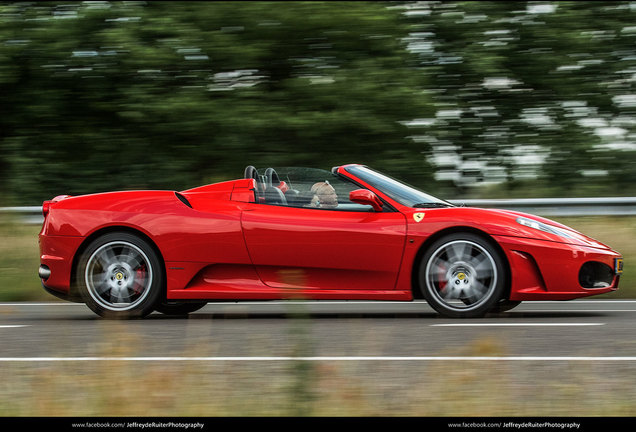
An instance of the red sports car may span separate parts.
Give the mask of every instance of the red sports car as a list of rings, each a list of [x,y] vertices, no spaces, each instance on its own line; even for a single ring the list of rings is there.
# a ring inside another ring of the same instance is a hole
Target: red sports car
[[[422,297],[440,314],[451,317],[475,317],[512,308],[524,300],[565,300],[617,290],[623,263],[620,253],[555,221],[511,211],[459,207],[429,195],[363,165],[349,164],[326,170],[303,168],[256,169],[248,165],[243,178],[181,191],[123,191],[73,197],[60,196],[43,203],[44,223],[39,237],[41,257],[39,275],[47,292],[62,298],[86,303],[95,313],[108,318],[135,318],[157,311],[168,314],[185,314],[203,307],[209,301],[296,299],[388,300],[407,301]]]

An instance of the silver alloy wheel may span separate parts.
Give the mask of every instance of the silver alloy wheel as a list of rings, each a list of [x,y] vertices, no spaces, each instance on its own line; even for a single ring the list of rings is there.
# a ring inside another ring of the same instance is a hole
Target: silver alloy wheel
[[[135,308],[144,300],[151,290],[153,279],[152,267],[149,258],[138,246],[126,241],[113,241],[100,246],[88,259],[85,272],[85,281],[88,293],[97,304],[106,309],[113,311],[125,311]]]
[[[497,266],[493,257],[484,247],[472,241],[464,240],[456,240],[443,244],[434,251],[427,263],[425,272],[428,291],[434,296],[436,300],[448,308],[460,311],[468,311],[478,308],[490,299],[497,288],[498,278]]]

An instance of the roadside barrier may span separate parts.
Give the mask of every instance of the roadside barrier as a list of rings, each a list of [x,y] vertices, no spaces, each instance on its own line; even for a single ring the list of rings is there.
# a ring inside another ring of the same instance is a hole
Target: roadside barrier
[[[581,216],[623,216],[636,215],[636,197],[603,197],[601,198],[542,198],[520,199],[486,199],[448,200],[452,203],[459,206],[506,209],[548,217]],[[0,214],[13,214],[19,220],[26,224],[43,224],[42,206],[24,206],[22,207],[0,207]]]

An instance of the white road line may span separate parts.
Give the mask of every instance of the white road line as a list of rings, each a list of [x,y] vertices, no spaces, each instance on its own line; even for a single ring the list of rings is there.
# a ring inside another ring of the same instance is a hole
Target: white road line
[[[601,326],[606,324],[604,323],[453,323],[451,324],[431,324],[430,327],[475,327],[498,326],[563,326]]]
[[[26,327],[30,325],[0,325],[0,328],[13,328]]]
[[[559,301],[555,300],[551,301],[547,301],[529,301],[524,303],[528,304],[529,303],[534,304],[538,303],[545,304],[559,304],[557,303],[565,304],[567,303],[572,304],[595,303],[636,303],[636,300],[581,300]]]
[[[264,356],[244,357],[235,357],[229,356],[227,357],[1,357],[0,362],[77,362],[100,361],[116,361],[139,362],[167,361],[176,362],[180,361],[193,362],[217,362],[230,361],[234,362],[257,361],[267,361],[271,362],[286,361],[307,361],[311,362],[330,361],[531,361],[576,361],[615,362],[636,362],[636,356],[513,356],[335,356],[313,357]]]
[[[84,306],[86,305],[82,303],[66,302],[60,302],[38,303],[30,303],[27,302],[23,303],[0,303],[0,307],[3,306],[59,306]]]
[[[560,312],[571,312],[569,313],[576,312],[636,312],[636,309],[578,309],[575,308],[571,309],[520,309],[513,311],[513,313],[517,312],[522,313],[537,313]]]

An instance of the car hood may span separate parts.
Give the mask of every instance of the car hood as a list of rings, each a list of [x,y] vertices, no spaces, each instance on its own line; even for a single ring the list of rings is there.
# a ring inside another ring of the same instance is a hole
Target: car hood
[[[535,239],[612,250],[608,246],[572,228],[552,220],[543,217],[516,211],[500,209],[490,209],[467,207],[451,207],[436,209],[411,209],[414,216],[410,218],[416,226],[418,219],[433,222],[443,220],[448,220],[455,226],[460,225],[469,226],[486,232],[491,235],[531,238]],[[543,231],[523,225],[517,222],[520,217],[532,220],[549,226],[565,232],[565,236]],[[424,214],[424,217],[415,217],[416,213]]]
[[[492,210],[501,213],[499,214],[507,215],[514,219],[514,223],[525,229],[521,231],[525,234],[530,234],[531,237],[536,236],[535,230],[544,234],[550,239],[556,239],[560,242],[587,246],[606,249],[610,249],[610,247],[570,227],[547,218],[521,212],[506,210]],[[558,236],[520,225],[516,220],[520,217],[534,220],[550,226],[558,228],[566,232],[571,238],[565,238]]]

